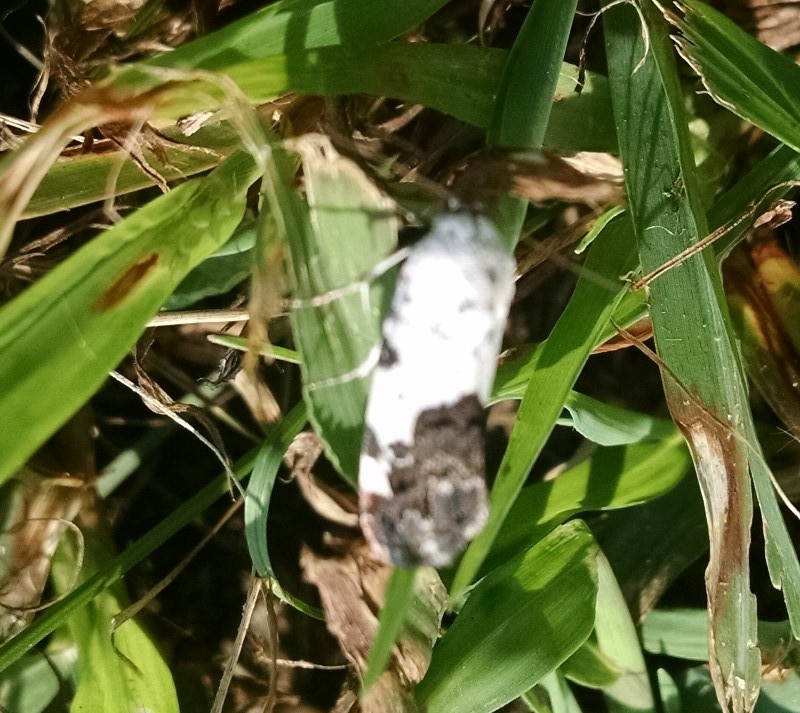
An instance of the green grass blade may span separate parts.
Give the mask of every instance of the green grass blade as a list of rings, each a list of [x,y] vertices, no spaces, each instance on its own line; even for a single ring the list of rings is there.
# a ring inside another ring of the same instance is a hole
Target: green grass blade
[[[655,704],[639,639],[624,597],[607,559],[601,554],[597,559],[598,590],[596,608],[595,632],[601,652],[623,672],[616,681],[603,690],[610,713],[655,712]]]
[[[555,479],[535,484],[523,489],[511,509],[495,541],[487,566],[502,562],[530,543],[535,542],[572,515],[581,512],[622,508],[648,501],[667,493],[683,479],[690,464],[689,453],[676,429],[672,435],[664,440],[620,447],[600,448],[590,458],[566,470]]]
[[[582,713],[581,709],[565,678],[557,669],[543,677],[535,687],[521,697],[534,713]]]
[[[674,679],[667,671],[659,667],[656,671],[659,693],[664,713],[683,713],[679,691]]]
[[[112,619],[129,604],[123,583],[118,580],[68,617],[66,627],[79,648],[78,683],[71,705],[74,711],[116,711],[130,713],[147,710],[177,713],[179,709],[176,691],[169,668],[143,628],[134,620],[127,621],[112,635]],[[57,593],[63,594],[74,581],[75,573],[81,566],[76,544],[72,538],[64,538],[52,563],[51,574]],[[88,577],[113,561],[113,553],[104,533],[97,529],[84,529],[86,548],[83,554],[81,580]]]
[[[633,252],[628,240],[629,223],[623,219],[611,224],[591,246],[585,267],[586,273],[579,282],[570,301],[546,342],[535,352],[527,369],[530,377],[490,499],[490,518],[484,530],[469,546],[455,576],[452,589],[455,597],[470,584],[482,565],[531,468],[560,414],[568,394],[596,343],[599,333],[606,328],[608,321],[627,288],[619,278],[635,267]]]
[[[317,140],[300,144],[309,205],[310,218],[300,230],[288,235],[296,301],[291,317],[294,338],[302,360],[303,386],[310,418],[326,447],[327,454],[345,477],[355,484],[361,447],[364,413],[370,377],[380,341],[380,320],[392,275],[384,275],[373,280],[374,269],[390,255],[396,246],[398,225],[393,203],[376,188],[353,162],[338,155],[328,143]]]
[[[332,46],[313,50],[293,49],[288,54],[272,55],[253,60],[233,62],[218,70],[235,83],[252,103],[262,103],[273,100],[289,92],[330,96],[359,93],[390,97],[435,108],[477,126],[488,126],[498,79],[508,55],[502,50],[481,47],[420,43],[398,43],[376,46],[369,43],[363,46]],[[213,77],[182,70],[159,70],[146,65],[134,65],[104,81],[104,85],[139,94],[149,92],[168,81],[197,80],[193,86],[175,86],[165,101],[158,107],[157,116],[176,117],[201,110],[214,109],[223,103],[225,92]]]
[[[503,70],[497,91],[487,138],[488,143],[503,148],[542,148],[559,77],[554,68],[561,66],[575,5],[571,0],[565,3],[561,0],[536,0],[528,14]],[[529,203],[518,197],[507,195],[500,198],[493,210],[492,219],[511,251],[518,241]]]
[[[123,150],[63,156],[52,166],[37,188],[21,217],[30,218],[70,209],[116,196],[124,195],[154,185],[153,176],[146,174]],[[213,168],[241,146],[240,138],[229,123],[221,123],[201,129],[191,137],[191,143],[175,129],[165,128],[162,133],[171,140],[159,144],[159,152],[155,153],[146,146],[142,148],[144,161],[166,181],[183,179]]]
[[[251,274],[254,257],[255,231],[253,225],[242,225],[227,242],[186,275],[161,308],[165,310],[182,310],[206,297],[223,294],[245,281]]]
[[[713,246],[716,253],[723,256],[752,229],[752,220],[740,220],[743,214],[748,213],[755,218],[761,209],[765,210],[776,200],[786,195],[791,189],[791,184],[800,181],[800,155],[787,146],[781,145],[759,161],[731,188],[720,198],[708,212],[708,223],[711,228],[716,229],[722,226],[728,226],[726,233]]]
[[[598,689],[607,688],[613,684],[620,678],[622,671],[601,650],[597,642],[597,637],[594,633],[559,667],[558,671],[570,680],[584,687]],[[598,587],[598,596],[596,604],[596,611],[600,613],[601,603],[601,593]],[[598,622],[596,613],[596,628]]]
[[[185,184],[156,199],[82,248],[0,310],[0,451],[5,455],[0,466],[0,481],[12,474],[67,418],[93,394],[122,359],[185,274],[228,239],[243,215],[247,188],[259,175],[249,155],[237,154],[206,177]]]
[[[708,617],[707,611],[702,609],[678,609],[656,609],[649,613],[642,626],[642,636],[645,649],[651,653],[679,658],[691,661],[705,661],[708,657],[708,639],[707,635]]]
[[[755,600],[750,593],[748,553],[752,507],[744,424],[750,420],[747,396],[728,323],[719,273],[709,256],[699,254],[652,282],[649,291],[654,332],[660,357],[675,376],[663,377],[671,414],[690,442],[706,504],[711,540],[711,559],[707,575],[712,640],[716,643],[710,661],[720,701],[736,710],[751,710],[759,693],[759,656],[755,641]],[[672,52],[661,16],[653,6],[642,5],[650,30],[650,48],[646,62],[637,68],[645,50],[639,16],[630,8],[615,6],[604,14],[612,96],[627,187],[643,271],[650,272],[708,232],[700,202],[683,103]]]
[[[573,418],[569,424],[590,441],[605,446],[613,446],[667,438],[676,432],[674,425],[670,420],[654,417],[602,402],[572,390],[564,406]]]
[[[277,424],[272,426],[256,456],[246,493],[244,518],[245,522],[245,533],[251,558],[259,576],[273,580],[273,590],[280,599],[298,610],[316,618],[323,619],[322,611],[303,602],[282,588],[277,580],[269,554],[267,536],[267,522],[272,491],[285,453],[292,441],[306,423],[307,415],[305,404],[301,402]]]
[[[682,34],[674,38],[679,50],[699,75],[710,95],[723,106],[771,134],[795,150],[800,152],[800,96],[797,91],[800,81],[800,69],[792,60],[761,43],[723,15],[706,4],[697,0],[684,0],[678,5],[684,12],[684,17],[670,17]]]
[[[393,571],[387,587],[383,604],[380,611],[378,629],[371,646],[362,683],[362,691],[368,691],[385,669],[391,657],[393,648],[402,631],[410,607],[413,601],[414,584],[417,570],[397,567]]]
[[[560,153],[568,153],[578,150],[577,147],[582,146],[582,150],[614,153],[618,153],[616,134],[610,110],[610,97],[606,77],[593,73],[586,73],[583,90],[579,96],[575,91],[579,76],[578,68],[566,62],[561,65],[548,123],[543,142],[543,146]]]
[[[274,345],[267,345],[262,354],[270,357],[278,361],[299,365],[301,361],[298,353],[294,350]],[[247,338],[228,334],[210,334],[208,337],[209,341],[216,344],[240,351],[246,351],[248,347],[247,342]]]
[[[427,675],[417,687],[418,698],[430,713],[481,713],[495,710],[528,690],[569,656],[587,639],[594,622],[594,602],[597,590],[596,573],[597,546],[584,523],[576,521],[563,526],[529,550],[491,573],[475,586],[451,627],[437,645]]]
[[[541,148],[553,105],[553,100],[575,11],[577,0],[535,0],[514,43],[498,89],[494,113],[488,139],[491,144],[513,148],[528,147]]]
[[[147,63],[151,66],[184,69],[224,70],[234,60],[238,62],[278,54],[297,49],[313,49],[336,45],[350,45],[379,44],[389,41],[422,22],[444,5],[447,0],[406,0],[400,3],[373,3],[360,0],[283,0],[251,14],[211,34],[184,45]]]

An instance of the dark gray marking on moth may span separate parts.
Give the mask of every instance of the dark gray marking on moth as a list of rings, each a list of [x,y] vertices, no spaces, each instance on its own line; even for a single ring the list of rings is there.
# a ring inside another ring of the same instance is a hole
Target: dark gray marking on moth
[[[370,427],[365,427],[362,443],[362,452],[371,457],[375,458],[380,455],[380,448],[374,433]]]
[[[383,341],[381,348],[378,363],[379,367],[390,367],[398,363],[398,353],[388,341]]]
[[[488,513],[485,479],[484,432],[484,412],[476,395],[469,395],[451,406],[443,406],[422,411],[416,423],[414,442],[407,447],[412,456],[407,466],[395,462],[389,476],[393,495],[390,499],[371,493],[364,505],[374,534],[396,565],[409,567],[422,565],[445,566],[453,561],[485,523]]]
[[[409,445],[401,442],[391,443],[389,447],[394,457],[399,460],[405,458],[409,455],[410,451]]]

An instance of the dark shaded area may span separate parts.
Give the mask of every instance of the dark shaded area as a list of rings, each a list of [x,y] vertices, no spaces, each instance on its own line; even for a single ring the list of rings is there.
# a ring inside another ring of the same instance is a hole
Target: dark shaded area
[[[0,93],[0,112],[23,119],[30,119],[30,100],[39,71],[19,50],[20,46],[26,49],[35,57],[41,59],[43,54],[45,30],[40,20],[45,17],[48,5],[47,0],[12,0],[12,2],[4,3],[0,12],[0,66],[2,70],[3,84]]]

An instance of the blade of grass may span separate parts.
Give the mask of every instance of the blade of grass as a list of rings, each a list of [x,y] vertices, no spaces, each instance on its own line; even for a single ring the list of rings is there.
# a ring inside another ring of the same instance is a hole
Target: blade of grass
[[[242,224],[228,241],[185,276],[162,307],[162,311],[182,310],[206,297],[226,293],[246,280],[251,275],[254,247],[256,238],[254,226],[250,224]]]
[[[654,417],[602,402],[572,390],[565,405],[572,418],[569,424],[590,441],[605,446],[612,446],[667,438],[675,433],[675,426],[670,420]]]
[[[20,218],[25,219],[70,209],[106,199],[111,195],[120,196],[154,185],[154,177],[142,171],[141,167],[132,161],[124,150],[63,156],[52,166],[36,189]],[[174,129],[168,128],[161,130],[171,141],[162,142],[156,154],[146,146],[142,148],[144,161],[166,181],[186,178],[213,168],[241,146],[239,135],[228,122],[202,128],[191,137],[191,141]]]
[[[558,669],[543,677],[535,687],[521,697],[534,713],[583,713],[563,674]]]
[[[5,455],[0,466],[0,481],[8,477],[103,383],[107,374],[123,359],[150,319],[188,271],[229,238],[244,213],[247,187],[259,176],[251,156],[238,153],[207,177],[186,183],[154,201],[93,240],[0,310],[0,450]]]
[[[495,541],[485,567],[491,567],[507,559],[529,543],[534,542],[576,513],[594,510],[611,510],[638,504],[658,497],[672,490],[684,477],[690,464],[688,453],[677,430],[665,440],[627,446],[596,449],[591,458],[566,470],[555,479],[537,483],[523,489],[511,509]]]
[[[601,652],[623,672],[611,686],[603,689],[610,713],[631,713],[655,710],[655,704],[639,639],[627,605],[613,572],[606,558],[601,553],[597,560],[598,590],[596,608],[595,632]]]
[[[550,118],[553,100],[578,0],[535,0],[513,45],[498,88],[494,112],[488,138],[490,144],[512,148],[541,148]]]
[[[575,0],[536,0],[520,30],[503,71],[495,100],[487,138],[487,143],[504,148],[542,148],[559,77],[556,68],[561,66],[576,4]],[[493,210],[494,222],[509,248],[513,249],[519,239],[528,205],[527,201],[511,196],[503,196]]]
[[[568,679],[584,687],[598,689],[607,688],[617,681],[624,672],[602,651],[597,641],[596,631],[598,619],[596,614],[595,631],[557,670]],[[601,607],[601,594],[598,586],[598,596],[596,604],[596,611],[599,612]]]
[[[292,441],[302,429],[307,420],[306,405],[302,402],[297,405],[277,424],[272,426],[254,460],[252,472],[246,493],[244,510],[245,532],[249,552],[258,576],[272,580],[272,590],[281,600],[298,610],[315,618],[321,619],[325,616],[319,608],[310,606],[292,595],[281,587],[276,576],[269,553],[267,537],[267,521],[272,493],[283,458]]]
[[[741,368],[736,359],[718,272],[709,255],[696,255],[665,274],[650,285],[651,314],[658,353],[673,375],[663,375],[670,412],[689,442],[704,495],[711,539],[711,556],[706,578],[710,618],[711,668],[722,707],[738,711],[751,710],[759,693],[759,654],[755,644],[755,601],[749,589],[749,549],[752,509],[745,426],[750,417]],[[645,46],[640,16],[629,7],[611,6],[604,15],[612,100],[626,176],[626,183],[643,271],[647,273],[708,232],[703,214],[675,63],[661,16],[651,3],[641,5],[649,27],[649,49]],[[639,64],[647,50],[647,61]]]
[[[757,216],[762,208],[767,209],[772,202],[784,196],[791,190],[791,186],[800,181],[800,155],[787,146],[781,145],[759,161],[729,190],[720,198],[708,212],[708,220],[710,227],[715,229],[725,225],[731,225],[730,229],[714,245],[714,252],[718,255],[725,256],[752,228],[753,220],[736,221],[745,213],[749,211],[751,216]]]
[[[495,710],[528,690],[569,656],[587,639],[594,622],[594,603],[597,591],[596,570],[597,545],[583,522],[574,521],[559,528],[529,550],[491,573],[476,585],[452,625],[437,645],[427,675],[417,687],[418,698],[430,713],[481,713]]]
[[[296,49],[322,48],[333,45],[348,45],[379,44],[389,41],[422,22],[443,6],[447,0],[406,0],[402,3],[378,4],[354,0],[283,0],[253,13],[211,34],[191,42],[147,62],[151,66],[191,69],[222,70],[231,63],[232,58],[238,62],[282,53]]]
[[[681,33],[674,40],[682,55],[699,75],[706,89],[718,103],[771,134],[795,150],[800,152],[800,98],[796,90],[800,83],[800,68],[791,59],[761,43],[723,15],[706,4],[695,0],[684,0],[676,5],[683,11],[683,18],[669,12],[668,17]]]

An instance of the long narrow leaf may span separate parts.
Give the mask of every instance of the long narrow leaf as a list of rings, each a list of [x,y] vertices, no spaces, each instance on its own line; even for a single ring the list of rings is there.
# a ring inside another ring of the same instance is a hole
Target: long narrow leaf
[[[250,155],[238,153],[208,176],[185,184],[155,200],[95,239],[0,310],[0,453],[0,481],[12,474],[68,417],[92,395],[130,349],[152,317],[190,269],[228,239],[243,215],[247,188],[259,174]]]
[[[735,354],[718,271],[708,255],[694,256],[654,281],[649,289],[653,327],[659,354],[671,372],[663,377],[670,411],[690,444],[703,491],[710,531],[711,557],[706,579],[710,614],[711,667],[721,704],[739,712],[752,709],[759,691],[759,657],[755,642],[755,601],[749,590],[749,549],[752,512],[745,425],[750,418],[742,371]],[[644,63],[637,67],[646,49],[639,16],[630,8],[610,7],[604,16],[612,96],[622,156],[626,169],[626,185],[644,273],[648,273],[708,232],[700,202],[686,119],[672,49],[667,40],[663,19],[649,2],[642,5],[650,30],[650,50]]]
[[[262,577],[271,579],[273,592],[283,601],[312,617],[322,619],[323,615],[320,609],[307,604],[282,588],[276,577],[269,554],[267,536],[267,521],[272,492],[283,457],[292,440],[301,430],[307,419],[305,404],[301,402],[277,424],[272,427],[258,453],[254,461],[252,475],[247,489],[245,501],[245,532],[249,551],[257,573]]]
[[[685,16],[668,15],[681,33],[674,39],[682,54],[697,72],[709,92],[719,103],[768,132],[796,150],[800,150],[800,98],[796,90],[800,83],[800,68],[787,57],[761,43],[707,4],[696,0],[685,0],[677,4]]]
[[[596,567],[597,545],[583,522],[576,521],[561,527],[528,551],[494,571],[476,586],[451,627],[436,647],[429,671],[417,689],[419,698],[430,713],[481,713],[495,710],[529,689],[572,654],[591,632],[595,608],[586,605],[597,597]]]

